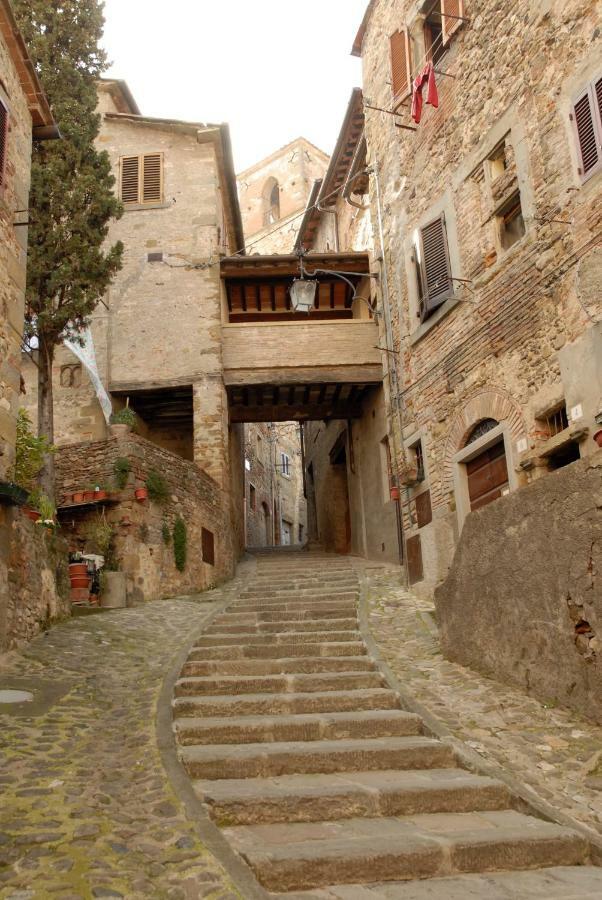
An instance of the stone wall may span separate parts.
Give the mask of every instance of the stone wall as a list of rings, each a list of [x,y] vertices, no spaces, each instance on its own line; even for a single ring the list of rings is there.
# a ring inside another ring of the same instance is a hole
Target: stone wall
[[[86,541],[87,530],[97,517],[104,515],[115,530],[115,553],[119,568],[126,573],[128,604],[204,590],[231,576],[239,550],[235,543],[235,530],[232,526],[228,497],[213,480],[193,463],[176,456],[130,432],[125,438],[67,446],[56,453],[57,495],[64,503],[72,492],[94,482],[105,485],[112,481],[115,460],[119,457],[127,458],[132,466],[126,489],[116,494],[117,502],[94,508],[78,506],[60,509],[60,520],[71,549],[94,550]],[[181,516],[187,527],[188,549],[186,570],[180,573],[175,567],[172,541],[165,543],[162,532],[164,523],[172,534],[176,516]],[[165,503],[159,504],[149,500],[140,503],[134,499],[134,488],[143,486],[150,469],[159,472],[167,482],[169,497]],[[214,566],[202,558],[202,528],[211,532],[214,538],[215,560]]]
[[[38,525],[26,517],[20,508],[0,506],[0,651],[9,650],[23,645],[53,622],[70,615],[70,609],[67,546],[60,533],[53,533]]]
[[[581,456],[593,453],[594,416],[602,404],[601,379],[567,369],[562,359],[567,347],[573,347],[571,364],[593,351],[593,330],[599,320],[601,193],[601,171],[582,183],[570,110],[581,90],[599,74],[601,34],[600,6],[591,0],[548,0],[540,4],[465,1],[467,22],[460,25],[436,66],[451,77],[438,76],[439,107],[426,106],[419,126],[412,123],[407,103],[398,122],[417,129],[413,132],[395,127],[395,117],[370,109],[365,110],[369,162],[379,179],[390,306],[400,383],[393,391],[400,394],[401,415],[392,421],[399,468],[422,440],[425,479],[404,504],[405,534],[421,539],[426,594],[445,577],[468,509],[463,501],[465,469],[455,458],[472,428],[485,418],[495,418],[504,430],[511,491],[546,474],[549,466],[541,452],[543,414],[565,402],[571,428],[579,434]],[[362,46],[364,93],[373,107],[392,108],[389,36],[405,25],[409,28],[413,73],[425,57],[424,14],[433,5],[406,0],[374,0]],[[414,244],[416,231],[444,213],[454,294],[429,319],[420,323]],[[496,203],[509,190],[519,190],[525,234],[510,247],[503,247]],[[426,489],[430,492],[431,521],[417,525],[414,499]],[[376,176],[370,178],[373,226],[377,235]],[[492,161],[503,145],[505,158],[499,175]],[[537,459],[523,466],[525,452]]]
[[[564,704],[602,723],[602,450],[568,466],[470,515],[464,527],[450,573],[435,595],[443,651],[448,658],[502,680],[512,682],[545,701]]]

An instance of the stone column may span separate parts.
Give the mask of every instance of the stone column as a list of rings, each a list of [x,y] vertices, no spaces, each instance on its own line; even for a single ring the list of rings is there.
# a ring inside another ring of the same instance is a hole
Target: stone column
[[[228,490],[230,483],[229,460],[228,403],[226,392],[221,374],[207,376],[193,385],[194,431],[194,462],[219,484],[224,490]]]

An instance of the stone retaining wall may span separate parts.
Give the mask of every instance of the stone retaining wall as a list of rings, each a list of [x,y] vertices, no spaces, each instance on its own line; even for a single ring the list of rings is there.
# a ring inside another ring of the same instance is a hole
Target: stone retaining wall
[[[602,723],[602,451],[592,456],[558,470],[468,516],[449,575],[435,595],[443,652],[449,659],[518,685],[545,701],[570,707]]]
[[[121,439],[76,444],[60,448],[56,455],[57,497],[66,499],[72,492],[94,482],[105,485],[113,481],[115,460],[122,456],[130,461],[131,470],[125,490],[115,494],[115,501],[104,506],[62,508],[60,518],[71,549],[92,550],[86,534],[96,517],[104,515],[115,530],[115,552],[119,568],[126,573],[128,604],[207,589],[233,574],[234,553],[229,525],[227,494],[204,472],[195,465],[132,433]],[[141,503],[135,500],[134,489],[144,485],[148,472],[153,469],[161,474],[167,483],[169,495],[165,503],[160,504],[147,500]],[[179,514],[187,527],[187,564],[184,572],[179,572],[175,566],[172,540],[166,543],[163,536],[164,523],[172,536],[174,523]],[[215,550],[214,565],[202,558],[202,529],[213,534]]]

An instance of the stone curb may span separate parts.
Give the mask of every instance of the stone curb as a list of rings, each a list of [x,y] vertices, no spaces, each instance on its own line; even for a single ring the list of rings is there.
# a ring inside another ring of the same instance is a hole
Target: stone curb
[[[268,900],[269,895],[255,878],[250,868],[245,865],[210,818],[206,808],[195,793],[190,779],[179,760],[172,724],[172,700],[174,696],[174,689],[182,668],[195,642],[216,617],[222,613],[240,592],[245,579],[234,579],[227,594],[218,607],[206,616],[191,642],[178,653],[169,672],[163,682],[157,705],[156,728],[157,743],[168,779],[176,795],[184,807],[188,818],[193,822],[204,846],[216,858],[232,881],[234,887],[245,900]]]
[[[502,781],[509,789],[515,801],[517,810],[559,825],[571,828],[588,841],[591,851],[591,860],[594,865],[602,866],[602,838],[595,831],[564,812],[560,811],[537,795],[534,791],[495,762],[485,760],[462,741],[454,736],[448,727],[428,708],[406,691],[382,656],[380,649],[372,633],[369,621],[368,593],[370,589],[366,575],[362,567],[356,566],[356,570],[360,584],[359,615],[359,626],[369,654],[377,664],[392,690],[396,692],[404,709],[421,716],[430,734],[449,745],[461,764],[470,771]]]

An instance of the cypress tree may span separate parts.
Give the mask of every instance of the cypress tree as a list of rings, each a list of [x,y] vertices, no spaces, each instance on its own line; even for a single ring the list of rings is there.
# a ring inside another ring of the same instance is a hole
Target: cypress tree
[[[97,0],[13,0],[16,16],[61,132],[62,139],[36,143],[33,147],[27,290],[26,295],[26,336],[37,338],[39,348],[38,377],[38,432],[52,443],[54,438],[52,368],[56,346],[67,338],[76,340],[121,265],[123,247],[121,242],[105,247],[109,223],[122,214],[122,207],[112,191],[114,182],[107,153],[97,151],[94,145],[100,126],[100,117],[96,112],[97,98],[96,81],[107,68],[106,54],[99,46],[104,23],[103,4]],[[41,487],[50,496],[54,495],[54,476],[52,456],[47,454],[41,476]]]

